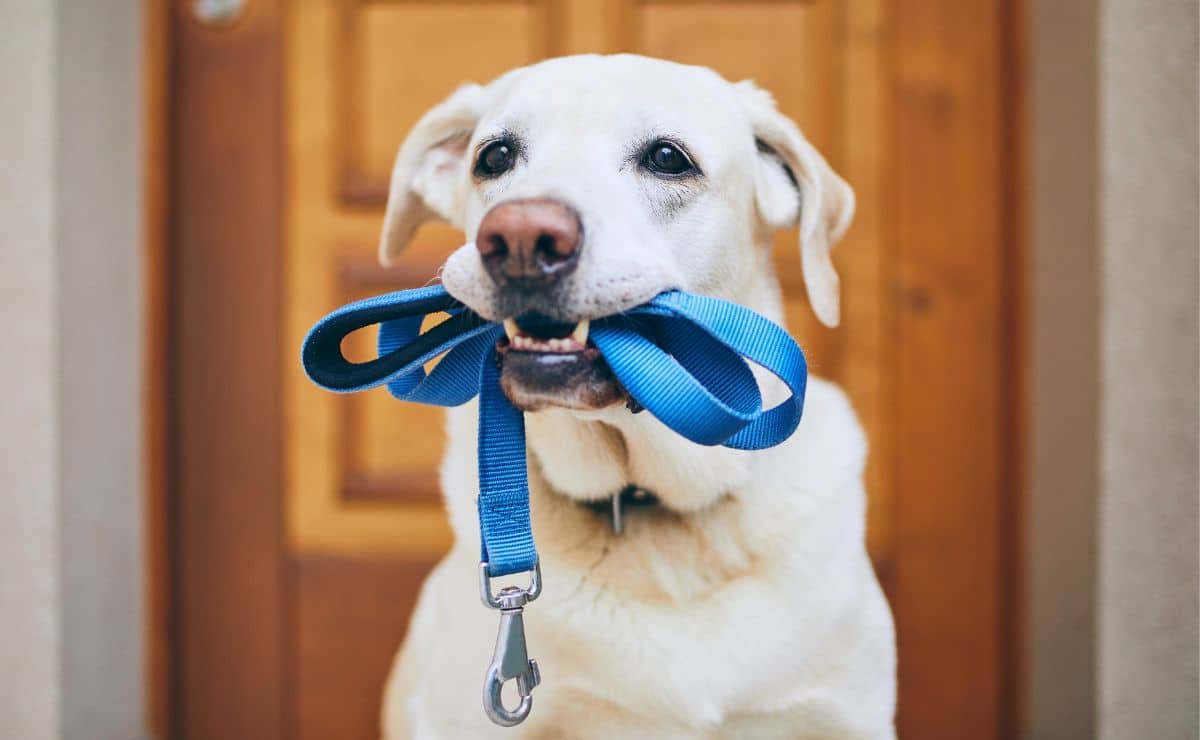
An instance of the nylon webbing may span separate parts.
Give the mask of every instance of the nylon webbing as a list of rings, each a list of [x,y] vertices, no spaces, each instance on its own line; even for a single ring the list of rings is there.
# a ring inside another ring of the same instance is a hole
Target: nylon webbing
[[[308,375],[319,386],[337,392],[357,392],[385,384],[396,399],[452,407],[480,396],[478,455],[480,489],[478,499],[482,556],[491,577],[532,570],[537,561],[530,520],[523,413],[511,405],[501,390],[495,345],[504,333],[501,326],[482,319],[447,294],[441,285],[387,294],[346,305],[317,322],[304,341],[301,360]],[[752,450],[780,444],[797,428],[802,412],[807,375],[804,356],[797,344],[781,327],[747,308],[717,299],[672,290],[617,316],[591,321],[590,338],[626,391],[638,403],[675,432],[696,443]],[[341,352],[342,341],[350,332],[379,323],[378,358],[362,363],[349,362]],[[784,402],[764,412],[759,389],[746,359],[780,377],[792,395]],[[420,328],[427,314],[447,311],[451,317],[422,334]],[[428,375],[423,365],[440,356],[440,361]]]

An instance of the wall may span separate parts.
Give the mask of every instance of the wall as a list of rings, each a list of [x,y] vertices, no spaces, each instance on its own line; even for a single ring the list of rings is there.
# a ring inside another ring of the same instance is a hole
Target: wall
[[[1197,15],[1195,0],[1033,0],[1029,7],[1030,202],[1030,458],[1027,513],[1025,738],[1195,738],[1200,691],[1197,678],[1198,501],[1198,286]]]
[[[6,483],[0,495],[0,666],[0,737],[126,740],[142,736],[142,556],[139,439],[138,91],[139,5],[136,1],[0,0],[0,160],[14,177],[0,178],[0,316],[5,317],[5,342],[19,362],[0,362],[0,382],[9,390],[0,408],[0,471]]]
[[[0,385],[6,392],[0,407],[0,565],[0,703],[0,736],[39,740],[59,737],[60,576],[58,565],[58,446],[56,314],[54,119],[54,12],[49,3],[0,0],[0,127],[0,157],[6,172],[20,175],[0,177],[0,316],[4,316],[6,356],[20,361],[0,361]]]
[[[1098,722],[1100,739],[1197,737],[1198,677],[1198,565],[1197,394],[1198,362],[1197,287],[1200,282],[1197,167],[1198,13],[1196,0],[1149,0],[1139,3],[1104,0],[1100,3],[1099,66],[1101,80],[1100,227],[1102,234],[1101,393],[1098,594]]]
[[[140,409],[139,114],[139,0],[59,0],[56,27],[56,187],[59,438],[59,559],[62,636],[61,675],[63,735],[64,739],[135,738],[141,734],[143,679],[142,532],[139,449]]]

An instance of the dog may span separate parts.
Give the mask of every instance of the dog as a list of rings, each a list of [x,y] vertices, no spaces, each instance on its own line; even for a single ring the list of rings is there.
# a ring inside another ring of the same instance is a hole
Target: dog
[[[401,146],[393,169],[380,249],[385,265],[398,258],[422,222],[441,218],[462,229],[470,240],[448,257],[440,276],[446,290],[479,315],[505,324],[508,338],[498,344],[503,392],[526,416],[532,522],[544,579],[543,595],[524,612],[530,652],[544,675],[528,720],[509,730],[492,725],[480,707],[482,681],[495,644],[498,615],[478,601],[476,403],[449,411],[441,481],[456,543],[425,581],[384,693],[384,738],[893,738],[895,691],[895,627],[865,548],[865,436],[845,395],[828,381],[810,379],[804,417],[795,435],[778,447],[754,453],[692,444],[646,413],[636,413],[586,337],[589,320],[619,313],[672,288],[732,300],[782,323],[782,296],[769,253],[774,232],[797,225],[806,290],[816,317],[831,327],[839,323],[838,282],[829,254],[854,215],[854,193],[765,93],[750,81],[731,83],[709,69],[631,55],[556,58],[510,72],[486,85],[466,84],[423,116]],[[652,504],[626,509],[620,535],[598,505],[631,485],[652,494]],[[767,407],[786,397],[780,382],[756,372]]]

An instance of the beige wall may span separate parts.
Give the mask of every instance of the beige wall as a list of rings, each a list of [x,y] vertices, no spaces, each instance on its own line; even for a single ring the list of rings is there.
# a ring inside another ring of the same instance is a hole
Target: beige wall
[[[9,176],[0,177],[0,316],[5,317],[4,361],[0,363],[0,386],[6,390],[0,408],[0,606],[0,737],[36,740],[59,738],[60,584],[57,551],[58,534],[57,359],[54,327],[56,306],[54,124],[54,13],[49,4],[14,0],[0,0],[0,157]]]
[[[138,0],[0,0],[0,156],[6,175],[0,178],[0,311],[5,331],[0,377],[6,395],[0,405],[0,635],[0,739],[130,740],[143,736],[141,502],[138,481],[139,296],[138,237]]]
[[[1101,330],[1101,384],[1098,594],[1098,726],[1100,738],[1197,738],[1198,690],[1198,559],[1197,390],[1200,347],[1197,322],[1198,243],[1197,118],[1197,3],[1193,0],[1101,1],[1099,18],[1100,130]]]
[[[63,738],[67,740],[133,739],[142,735],[143,573],[139,446],[140,341],[139,204],[139,0],[59,0],[56,21],[56,207],[59,435],[59,557],[61,621],[61,677]]]
[[[1196,738],[1198,730],[1197,617],[1200,544],[1197,537],[1198,306],[1197,63],[1197,5],[1194,0],[1034,0],[1030,12],[1031,256],[1030,480],[1028,514],[1026,738]]]

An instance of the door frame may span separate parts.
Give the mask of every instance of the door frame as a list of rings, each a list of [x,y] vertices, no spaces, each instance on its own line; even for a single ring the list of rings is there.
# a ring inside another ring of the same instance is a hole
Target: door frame
[[[225,24],[207,26],[194,19],[191,0],[143,0],[145,24],[144,60],[145,182],[145,407],[149,633],[147,667],[148,724],[157,738],[287,738],[289,577],[284,540],[280,345],[282,341],[283,131],[282,10],[280,0],[249,0],[241,14]],[[257,357],[253,366],[229,373],[226,357]]]
[[[148,721],[156,737],[287,738],[293,600],[283,521],[281,376],[284,144],[283,0],[251,0],[243,16],[215,30],[196,23],[187,0],[144,0],[145,391],[144,407],[148,604]],[[940,699],[924,707],[902,692],[899,727],[980,737],[1013,737],[1020,718],[1023,464],[1026,314],[1024,220],[1024,3],[999,0],[912,0],[901,12],[890,3],[885,114],[890,169],[887,214],[899,279],[889,300],[897,361],[896,418],[919,420],[891,441],[898,490],[927,485],[968,492],[937,507],[912,510],[896,495],[893,581],[903,686],[958,683],[951,697],[929,689],[918,695]],[[910,197],[914,189],[950,187],[972,172],[988,173],[981,189],[987,218],[948,229],[935,197]],[[933,48],[942,67],[957,57],[979,84],[945,92],[928,61]],[[988,259],[977,265],[941,264],[934,258],[963,239],[977,239]],[[945,18],[965,18],[963,8],[993,22],[954,26],[972,42],[944,43]],[[972,668],[953,679],[921,657],[950,651]],[[260,361],[241,375],[225,373],[223,346],[234,356],[257,347]],[[942,272],[967,269],[979,292],[956,295]],[[968,605],[979,579],[994,584],[988,604]],[[935,449],[949,462],[943,469],[915,463]],[[940,411],[943,424],[921,424],[931,407]],[[963,387],[966,372],[984,379],[980,387]],[[936,549],[929,546],[930,531],[939,533]]]

